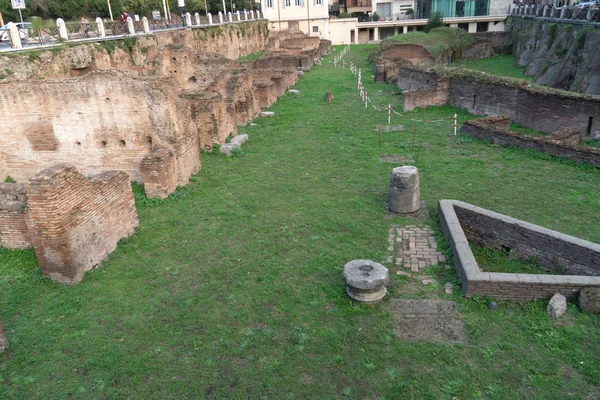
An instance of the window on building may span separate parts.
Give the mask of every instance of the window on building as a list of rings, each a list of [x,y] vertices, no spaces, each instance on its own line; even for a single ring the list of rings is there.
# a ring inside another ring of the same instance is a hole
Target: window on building
[[[274,8],[274,1],[272,0],[266,0],[266,8]]]
[[[386,20],[390,19],[391,17],[392,4],[390,3],[377,3],[376,10],[377,14],[381,17],[386,18]]]
[[[283,5],[285,7],[291,7],[291,0],[284,0]]]
[[[319,6],[323,5],[323,0],[314,0],[314,4],[315,6]]]
[[[294,0],[295,4],[295,6],[299,7],[303,7],[304,5],[304,0]]]
[[[317,26],[313,26],[312,28],[312,32],[314,33],[318,33],[319,31],[319,27]]]

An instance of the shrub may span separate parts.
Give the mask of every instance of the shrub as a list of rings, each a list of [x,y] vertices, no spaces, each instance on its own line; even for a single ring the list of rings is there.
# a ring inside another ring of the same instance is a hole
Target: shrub
[[[439,12],[434,12],[430,17],[424,29],[425,32],[428,33],[433,29],[441,27],[444,27],[443,17],[441,13]]]

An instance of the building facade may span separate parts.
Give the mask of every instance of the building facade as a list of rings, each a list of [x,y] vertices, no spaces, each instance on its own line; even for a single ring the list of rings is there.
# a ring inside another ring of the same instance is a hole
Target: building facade
[[[270,22],[270,29],[275,30],[284,30],[289,29],[290,25],[298,26],[301,31],[310,36],[316,36],[325,39],[329,39],[329,5],[328,0],[261,0],[261,8],[264,15]]]

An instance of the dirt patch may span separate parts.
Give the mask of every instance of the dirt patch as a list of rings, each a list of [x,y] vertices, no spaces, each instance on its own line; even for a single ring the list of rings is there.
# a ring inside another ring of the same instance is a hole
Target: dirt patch
[[[451,301],[435,300],[426,299],[424,300],[405,299],[392,301],[392,308],[395,324],[394,331],[397,338],[402,340],[411,341],[456,344],[467,344],[467,333],[462,318],[456,309],[456,303]]]

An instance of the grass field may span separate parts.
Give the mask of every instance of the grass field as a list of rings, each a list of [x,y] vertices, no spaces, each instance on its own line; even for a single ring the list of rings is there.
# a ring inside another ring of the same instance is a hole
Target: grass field
[[[499,55],[488,58],[465,60],[451,65],[455,66],[478,71],[485,72],[492,75],[500,76],[523,79],[529,81],[533,81],[533,77],[523,75],[525,67],[518,67],[514,66],[515,60],[513,55]]]
[[[600,173],[593,168],[578,166],[534,153],[492,146],[465,136],[453,136],[450,118],[456,112],[460,123],[473,116],[449,106],[392,115],[392,123],[404,125],[404,132],[382,132],[379,148],[375,125],[387,123],[387,112],[364,107],[356,91],[356,81],[348,70],[334,69],[329,56],[295,85],[301,95],[285,95],[271,109],[276,115],[239,129],[251,138],[237,157],[226,158],[215,152],[202,154],[202,169],[188,184],[163,201],[146,200],[136,187],[140,226],[135,235],[122,241],[116,251],[77,286],[60,285],[41,276],[33,252],[0,250],[0,315],[12,346],[0,356],[0,399],[88,398],[93,399],[166,399],[170,398],[251,399],[585,399],[600,395],[600,317],[581,313],[575,304],[569,304],[567,315],[555,322],[548,318],[544,301],[521,303],[499,302],[499,310],[487,311],[487,299],[466,300],[458,293],[444,295],[444,282],[458,282],[456,273],[439,265],[428,269],[435,282],[423,287],[416,279],[396,275],[396,267],[388,265],[393,278],[385,301],[372,307],[348,302],[342,279],[342,266],[351,259],[364,258],[382,262],[386,257],[388,226],[411,222],[384,212],[392,164],[379,163],[378,154],[412,154],[420,171],[421,193],[433,217],[438,199],[458,199],[600,244]],[[394,338],[390,300],[396,298],[443,298],[457,301],[470,337],[467,346],[404,342]],[[377,47],[355,45],[345,57],[361,66],[369,95],[377,105],[400,107],[402,99],[392,85],[372,83],[367,57]],[[447,256],[448,248],[440,236],[438,223],[434,216],[430,221]],[[330,104],[323,99],[328,90],[336,97]]]

